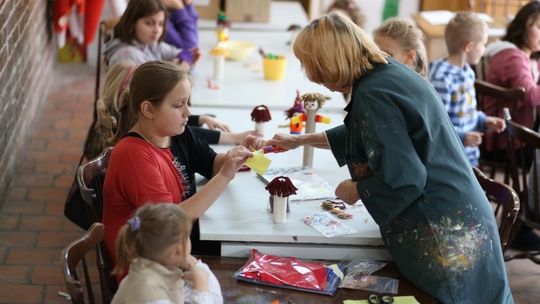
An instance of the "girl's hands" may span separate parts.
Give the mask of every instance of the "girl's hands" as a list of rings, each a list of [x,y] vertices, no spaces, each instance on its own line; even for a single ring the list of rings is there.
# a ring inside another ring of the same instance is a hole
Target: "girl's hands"
[[[241,146],[245,147],[250,150],[258,150],[262,148],[267,145],[267,141],[260,137],[256,135],[259,135],[258,133],[254,132],[256,134],[252,134],[245,136],[243,140],[240,143]]]
[[[246,148],[242,146],[238,146],[230,150],[226,153],[225,158],[223,164],[220,169],[219,174],[221,174],[230,180],[232,180],[239,169],[244,163],[247,159],[249,157],[253,156],[252,152],[251,152]]]
[[[353,204],[355,203],[360,199],[358,194],[357,187],[357,183],[350,179],[341,182],[337,187],[335,191],[336,196],[341,199],[345,202],[349,204]]]
[[[202,124],[206,124],[209,129],[212,130],[217,129],[223,132],[228,132],[229,134],[232,130],[227,124],[223,123],[216,119],[210,116],[205,115],[201,115],[199,118],[199,123]]]
[[[184,280],[192,282],[193,289],[202,292],[209,291],[209,275],[207,271],[201,267],[197,267],[197,261],[194,257],[190,255],[190,258],[194,259],[194,263],[191,261],[187,262],[191,264],[191,266],[188,270],[184,272],[183,277]]]

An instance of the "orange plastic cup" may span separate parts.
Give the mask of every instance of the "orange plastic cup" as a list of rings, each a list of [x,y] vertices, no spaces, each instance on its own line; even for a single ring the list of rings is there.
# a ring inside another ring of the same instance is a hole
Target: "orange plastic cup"
[[[287,59],[286,57],[282,57],[274,59],[263,58],[263,72],[265,80],[282,80],[284,77],[286,69]]]

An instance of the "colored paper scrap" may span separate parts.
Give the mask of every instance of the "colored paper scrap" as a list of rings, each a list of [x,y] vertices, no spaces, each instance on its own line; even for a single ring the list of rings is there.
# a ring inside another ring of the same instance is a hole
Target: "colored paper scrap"
[[[245,163],[245,165],[253,170],[260,175],[263,175],[266,171],[271,163],[271,159],[270,159],[264,155],[265,154],[260,151],[254,151],[253,153],[253,157],[247,159]]]

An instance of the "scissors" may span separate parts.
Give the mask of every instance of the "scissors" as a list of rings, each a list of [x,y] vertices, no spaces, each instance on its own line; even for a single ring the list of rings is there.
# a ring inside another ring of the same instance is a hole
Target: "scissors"
[[[389,304],[394,303],[394,298],[391,296],[383,296],[374,294],[370,294],[368,298],[368,302],[371,304]]]

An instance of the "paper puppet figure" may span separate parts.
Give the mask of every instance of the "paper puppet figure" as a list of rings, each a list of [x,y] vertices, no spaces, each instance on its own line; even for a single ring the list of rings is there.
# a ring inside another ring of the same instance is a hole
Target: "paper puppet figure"
[[[265,188],[270,194],[270,205],[273,215],[273,221],[276,223],[285,223],[287,215],[286,214],[289,210],[289,196],[295,194],[298,189],[294,185],[288,177],[282,176],[278,176],[271,181]]]
[[[215,47],[211,49],[210,54],[213,58],[214,59],[213,68],[213,79],[218,80],[219,80],[223,79],[224,75],[224,68],[225,56],[229,53],[226,49],[218,47]]]
[[[328,124],[330,123],[330,118],[326,116],[316,113],[324,104],[326,100],[330,99],[330,98],[319,93],[307,93],[302,95],[301,100],[302,98],[305,113],[298,114],[291,118],[291,123],[295,123],[301,121],[305,121],[305,132],[306,134],[315,132],[317,122]],[[303,162],[303,166],[312,167],[313,161],[313,146],[305,146],[304,149]]]
[[[293,123],[292,119],[293,117],[298,114],[302,114],[304,113],[304,109],[302,99],[299,90],[296,90],[296,96],[292,107],[285,111],[286,118],[290,120],[289,127],[291,135],[292,134],[301,134],[303,130],[304,126],[304,122],[299,120]]]
[[[259,105],[254,108],[251,113],[251,118],[255,123],[255,131],[261,135],[263,136],[264,134],[264,123],[265,123],[271,120],[271,115],[269,110],[267,106],[263,105]]]
[[[219,42],[229,40],[229,35],[230,23],[227,19],[227,17],[223,11],[220,11],[217,16],[217,23],[216,32],[217,38]]]

